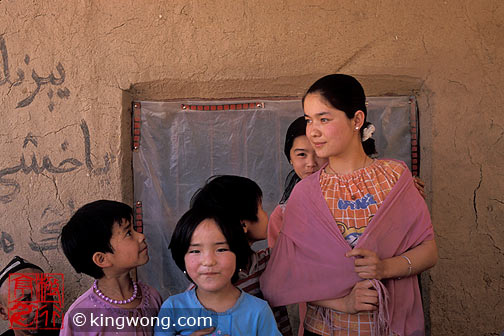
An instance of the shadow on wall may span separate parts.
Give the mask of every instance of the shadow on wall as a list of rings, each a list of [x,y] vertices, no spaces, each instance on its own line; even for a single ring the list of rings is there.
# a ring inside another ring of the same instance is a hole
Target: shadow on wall
[[[290,97],[302,97],[313,81],[327,74],[321,73],[298,76],[290,76],[260,79],[251,79],[235,80],[237,79],[200,82],[195,81],[170,79],[132,84],[130,88],[124,93],[133,100],[140,101],[144,100],[155,101],[164,101],[188,99],[207,99],[252,98],[260,97],[267,98]],[[416,95],[424,89],[424,80],[419,78],[404,76],[378,75],[353,75],[363,84],[367,96],[387,96]]]

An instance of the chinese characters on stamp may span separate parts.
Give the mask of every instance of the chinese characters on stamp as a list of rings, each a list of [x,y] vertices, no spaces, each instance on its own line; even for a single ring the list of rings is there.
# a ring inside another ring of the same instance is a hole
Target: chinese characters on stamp
[[[63,319],[64,297],[64,275],[59,273],[13,273],[9,275],[9,292],[8,296],[9,314],[10,325],[12,329],[37,330],[42,330],[59,329],[60,325],[56,322]]]

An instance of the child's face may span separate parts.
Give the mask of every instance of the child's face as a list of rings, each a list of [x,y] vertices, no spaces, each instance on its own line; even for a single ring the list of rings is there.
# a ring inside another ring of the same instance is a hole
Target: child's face
[[[327,162],[327,159],[318,157],[308,139],[305,135],[295,137],[290,153],[291,163],[296,174],[302,179],[310,175],[318,170],[321,166]]]
[[[247,220],[242,221],[246,224],[246,234],[249,242],[254,242],[266,239],[267,237],[268,214],[264,210],[262,207],[262,201],[259,201],[258,208],[258,214],[257,212],[258,221],[255,222]]]
[[[112,230],[111,245],[113,249],[113,253],[108,253],[108,258],[114,268],[118,270],[129,270],[135,267],[143,265],[148,262],[149,258],[147,245],[145,240],[145,236],[141,233],[136,232],[133,228],[132,221],[128,221],[123,218],[121,223],[114,223]]]
[[[184,258],[187,273],[197,286],[199,291],[217,293],[228,289],[232,287],[231,280],[236,268],[236,256],[230,249],[228,244],[217,223],[212,219],[205,219],[197,227],[192,236],[189,248]]]

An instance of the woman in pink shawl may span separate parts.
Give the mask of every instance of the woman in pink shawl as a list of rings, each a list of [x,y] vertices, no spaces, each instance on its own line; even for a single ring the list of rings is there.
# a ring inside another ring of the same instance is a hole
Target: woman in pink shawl
[[[268,266],[261,280],[261,287],[266,298],[272,305],[282,305],[300,302],[310,302],[304,323],[306,335],[423,335],[424,331],[421,301],[416,274],[433,266],[437,260],[437,250],[427,207],[415,187],[409,171],[402,162],[390,160],[374,160],[367,156],[375,152],[373,140],[369,138],[370,130],[366,121],[365,95],[361,85],[353,77],[344,75],[330,75],[320,79],[310,87],[302,102],[307,120],[306,133],[318,156],[330,159],[327,166],[298,183],[291,195],[284,214],[284,223]]]

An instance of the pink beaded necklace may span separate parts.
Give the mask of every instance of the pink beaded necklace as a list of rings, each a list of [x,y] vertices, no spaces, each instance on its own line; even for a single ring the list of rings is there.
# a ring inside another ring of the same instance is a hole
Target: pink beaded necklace
[[[127,299],[123,300],[115,300],[110,298],[106,296],[98,289],[97,282],[99,280],[95,280],[93,286],[93,288],[98,296],[105,301],[110,303],[113,304],[126,304],[131,302],[136,299],[138,287],[136,282],[132,281],[133,287],[133,293],[131,297]]]

